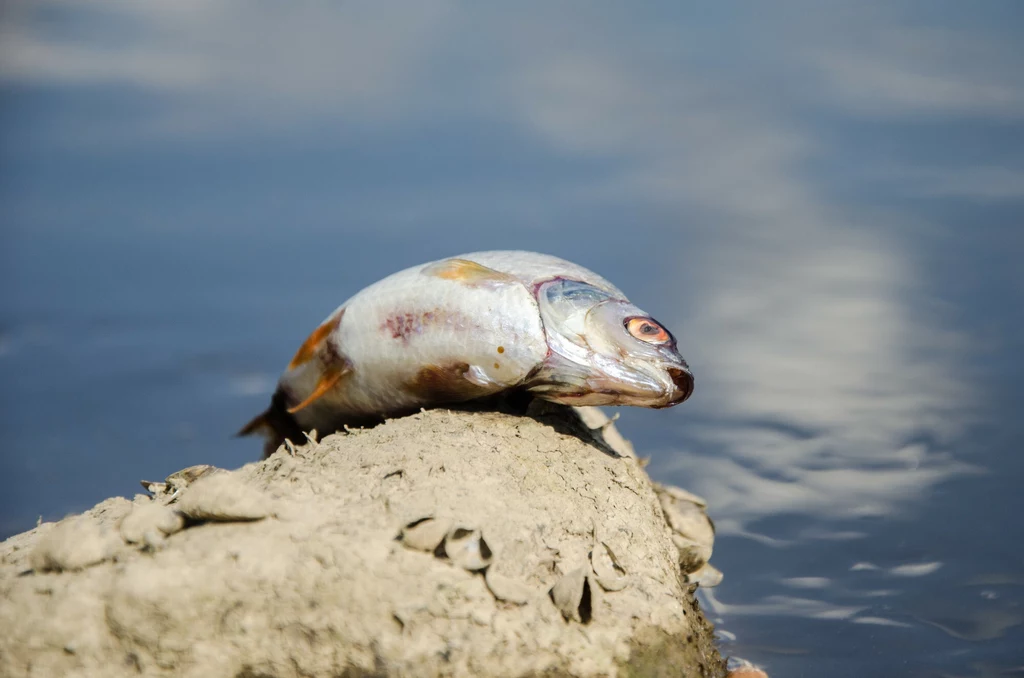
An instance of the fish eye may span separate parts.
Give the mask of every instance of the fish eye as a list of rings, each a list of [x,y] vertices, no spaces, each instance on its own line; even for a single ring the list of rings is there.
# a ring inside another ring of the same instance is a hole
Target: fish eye
[[[665,344],[670,342],[672,338],[669,332],[657,322],[650,318],[638,317],[635,317],[625,320],[625,327],[631,336],[641,341],[654,344]]]

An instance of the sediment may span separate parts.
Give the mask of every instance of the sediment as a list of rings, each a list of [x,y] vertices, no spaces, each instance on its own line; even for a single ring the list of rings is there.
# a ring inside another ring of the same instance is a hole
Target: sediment
[[[726,671],[693,594],[693,572],[711,552],[706,536],[686,533],[678,514],[673,522],[664,489],[653,485],[629,446],[599,414],[554,411],[533,416],[435,410],[283,448],[266,460],[231,471],[207,467],[193,468],[149,486],[151,494],[109,499],[80,515],[41,525],[0,545],[0,676],[263,676],[722,676]],[[696,498],[682,513],[699,522],[704,510]]]

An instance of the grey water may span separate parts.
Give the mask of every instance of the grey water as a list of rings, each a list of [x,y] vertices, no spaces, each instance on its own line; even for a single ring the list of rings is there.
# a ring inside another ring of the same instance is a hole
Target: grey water
[[[1024,676],[1024,85],[1023,10],[1016,2],[786,3],[737,6],[628,5],[252,4],[61,2],[6,3],[0,14],[0,538],[79,510],[195,463],[235,467],[258,458],[260,444],[231,435],[265,404],[279,371],[311,329],[352,292],[405,266],[473,250],[518,248],[554,253],[595,269],[673,330],[697,377],[694,397],[670,411],[621,409],[620,427],[650,461],[651,476],[704,495],[718,530],[713,563],[726,574],[722,585],[699,594],[727,653],[753,661],[775,676]]]

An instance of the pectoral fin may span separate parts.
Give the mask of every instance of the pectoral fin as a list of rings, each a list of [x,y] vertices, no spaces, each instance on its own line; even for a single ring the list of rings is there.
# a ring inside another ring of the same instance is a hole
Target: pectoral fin
[[[431,365],[421,368],[415,376],[406,386],[408,391],[427,402],[462,402],[494,393],[501,389],[500,385],[490,380],[480,369],[463,362],[444,365]]]
[[[512,283],[518,281],[515,277],[466,259],[453,258],[433,263],[426,266],[420,270],[423,274],[448,280],[456,281],[471,286],[481,286]]]
[[[296,405],[288,408],[288,413],[295,414],[317,400],[338,384],[343,377],[351,372],[351,367],[348,361],[341,360],[335,365],[330,365],[326,367],[320,376],[312,392],[303,401]]]

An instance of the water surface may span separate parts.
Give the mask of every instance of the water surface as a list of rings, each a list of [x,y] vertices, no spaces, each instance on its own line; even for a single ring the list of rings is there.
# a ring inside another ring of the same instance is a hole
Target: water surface
[[[698,378],[694,398],[670,411],[622,410],[621,428],[651,460],[651,475],[705,495],[719,531],[713,562],[727,574],[722,586],[701,595],[728,652],[755,661],[777,676],[997,676],[1024,674],[1024,460],[1024,274],[1024,90],[1021,10],[1016,3],[784,3],[771,10],[537,4],[516,10],[439,4],[369,6],[89,2],[9,2],[0,17],[0,214],[2,218],[0,537],[86,507],[194,463],[238,466],[259,456],[259,443],[229,436],[264,405],[279,370],[316,322],[361,286],[408,265],[467,251],[516,247],[558,254],[599,271],[674,330]]]

